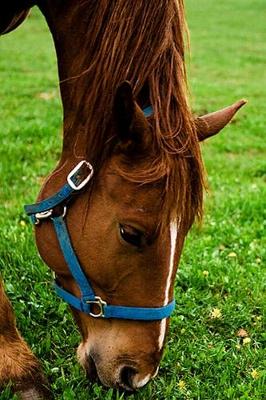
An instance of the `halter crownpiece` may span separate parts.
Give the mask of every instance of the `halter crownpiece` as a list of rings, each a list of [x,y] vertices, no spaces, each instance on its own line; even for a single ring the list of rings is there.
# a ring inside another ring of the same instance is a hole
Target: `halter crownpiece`
[[[144,114],[145,117],[147,118],[153,115],[153,110],[152,106],[148,106],[146,107],[142,110]]]
[[[95,318],[113,318],[135,320],[144,320],[148,321],[161,320],[170,316],[175,307],[175,299],[166,306],[158,307],[131,307],[125,306],[109,305],[98,296],[96,296],[90,283],[85,275],[72,246],[65,219],[68,202],[72,199],[74,195],[86,186],[93,176],[93,168],[91,164],[84,159],[70,172],[67,178],[67,183],[56,193],[52,196],[42,201],[35,204],[25,206],[25,211],[30,217],[33,223],[38,224],[42,221],[49,219],[53,222],[54,227],[59,244],[65,260],[72,275],[80,289],[81,297],[75,296],[63,288],[55,278],[54,284],[56,293],[70,305],[78,310],[83,312]],[[63,213],[59,216],[55,216],[54,207],[63,206]],[[95,305],[97,308],[97,312],[92,312]]]

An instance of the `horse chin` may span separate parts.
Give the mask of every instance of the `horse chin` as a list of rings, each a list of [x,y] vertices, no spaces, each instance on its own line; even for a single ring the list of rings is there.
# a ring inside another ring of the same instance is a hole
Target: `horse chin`
[[[87,355],[86,357],[86,361],[82,363],[82,365],[85,370],[87,378],[92,382],[97,382],[107,387],[113,387],[117,386],[115,385],[108,379],[106,377],[104,373],[103,374],[100,367],[99,369],[99,373],[97,369],[97,364],[94,360],[92,355]]]
[[[99,373],[98,373],[95,361],[94,361],[92,356],[87,354],[86,361],[82,363],[82,365],[85,371],[86,375],[89,381],[94,382],[96,382],[103,385],[107,387],[115,387],[115,385],[105,378],[105,376]]]
[[[92,381],[93,381],[97,380],[98,376],[96,367],[95,363],[93,359],[88,353],[86,349],[87,345],[87,343],[82,342],[79,346],[77,350],[77,357],[79,362],[84,369],[86,373],[87,378]]]
[[[92,382],[99,381],[99,379],[95,363],[93,360],[94,359],[90,356],[88,356],[86,362],[86,363],[84,366],[86,373],[87,378]]]

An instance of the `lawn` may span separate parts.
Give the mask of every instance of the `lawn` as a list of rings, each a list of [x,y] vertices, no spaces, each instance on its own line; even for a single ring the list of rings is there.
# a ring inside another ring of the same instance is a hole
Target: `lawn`
[[[176,281],[176,310],[173,316],[170,333],[158,377],[149,385],[127,399],[166,400],[181,399],[222,400],[226,399],[261,400],[265,397],[265,328],[263,321],[263,306],[265,312],[265,266],[266,230],[265,207],[266,192],[265,185],[266,163],[265,132],[266,110],[265,106],[266,84],[265,56],[266,52],[265,0],[225,0],[221,2],[210,0],[187,0],[187,14],[191,35],[191,55],[188,61],[189,77],[193,107],[197,113],[212,111],[245,96],[250,102],[239,114],[233,123],[219,136],[208,141],[202,148],[208,174],[209,190],[206,195],[204,224],[193,228],[187,239]],[[43,177],[51,171],[60,154],[62,113],[58,90],[55,55],[50,35],[42,18],[36,10],[22,27],[5,37],[1,37],[0,48],[0,175],[1,179],[0,202],[0,268],[8,294],[16,312],[19,329],[41,361],[57,400],[124,399],[125,395],[88,382],[76,360],[75,349],[79,342],[79,335],[66,305],[56,297],[50,285],[51,275],[38,257],[33,238],[31,225],[23,212],[23,204],[32,202],[36,197]],[[11,400],[8,388],[0,396],[0,400]],[[240,328],[244,337],[238,337]]]

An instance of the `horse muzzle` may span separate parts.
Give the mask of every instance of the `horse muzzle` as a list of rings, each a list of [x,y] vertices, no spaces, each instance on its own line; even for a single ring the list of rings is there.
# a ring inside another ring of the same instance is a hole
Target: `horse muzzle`
[[[105,387],[112,387],[132,392],[146,385],[151,379],[157,375],[159,368],[157,364],[154,366],[154,357],[143,357],[143,359],[134,356],[123,355],[113,358],[108,355],[105,357],[92,350],[85,357],[81,352],[82,345],[79,346],[78,353],[78,358],[85,370],[89,380],[95,381],[99,380]]]

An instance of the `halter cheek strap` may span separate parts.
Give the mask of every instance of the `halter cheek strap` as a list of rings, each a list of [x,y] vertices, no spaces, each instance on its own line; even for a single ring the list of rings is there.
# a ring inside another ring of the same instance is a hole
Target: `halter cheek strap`
[[[26,214],[30,216],[33,223],[37,224],[46,219],[50,219],[53,223],[61,251],[72,275],[80,289],[81,295],[82,296],[78,297],[65,290],[56,279],[54,284],[56,293],[70,305],[78,310],[83,312],[95,318],[113,318],[135,320],[144,320],[148,321],[161,320],[170,316],[175,306],[174,300],[165,306],[159,307],[131,307],[125,306],[109,305],[98,296],[96,296],[90,283],[85,275],[77,257],[73,249],[67,227],[64,219],[66,212],[66,205],[69,200],[89,182],[93,174],[93,169],[90,163],[83,160],[71,171],[67,178],[67,183],[54,195],[38,203],[31,205],[25,205]],[[64,205],[64,211],[62,216],[54,216],[54,208],[60,205]]]

